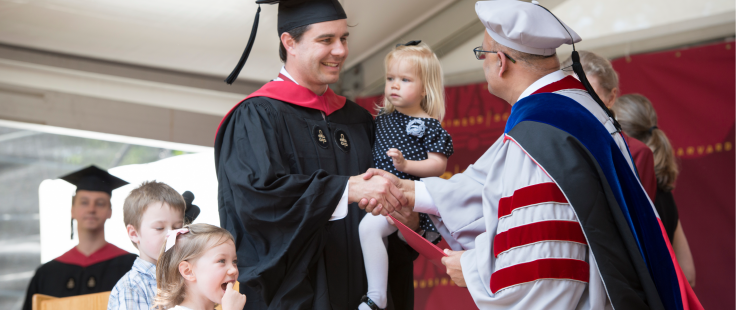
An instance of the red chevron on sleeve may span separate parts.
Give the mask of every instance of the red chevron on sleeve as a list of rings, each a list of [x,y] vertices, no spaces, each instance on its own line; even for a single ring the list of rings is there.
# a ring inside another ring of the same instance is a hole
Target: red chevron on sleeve
[[[544,241],[563,241],[580,243],[588,245],[579,222],[573,221],[565,221],[553,220],[551,221],[541,221],[515,227],[500,233],[494,237],[493,248],[495,257],[504,252],[517,247]]]
[[[530,262],[514,265],[498,270],[491,275],[490,288],[494,294],[503,289],[518,285],[544,279],[564,279],[585,282],[589,282],[589,265],[584,261],[573,259],[567,259],[549,258],[536,260]]]
[[[498,216],[499,219],[512,213],[516,209],[531,206],[538,204],[555,202],[560,203],[568,203],[567,199],[557,185],[552,182],[541,183],[517,189],[512,196],[499,199]]]

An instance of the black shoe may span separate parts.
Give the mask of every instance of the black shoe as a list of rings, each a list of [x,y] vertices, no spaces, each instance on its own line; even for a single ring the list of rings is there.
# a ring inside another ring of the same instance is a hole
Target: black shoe
[[[380,308],[366,295],[364,295],[361,299],[361,303],[365,303],[368,306],[373,310],[384,310],[386,309]]]

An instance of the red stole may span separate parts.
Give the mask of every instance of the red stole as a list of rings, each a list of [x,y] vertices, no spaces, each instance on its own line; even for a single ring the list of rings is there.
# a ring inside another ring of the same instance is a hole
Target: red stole
[[[267,83],[258,90],[252,93],[233,107],[223,118],[218,126],[218,131],[236,108],[247,99],[255,97],[266,97],[304,107],[322,111],[327,116],[340,109],[346,104],[346,98],[335,94],[329,87],[326,92],[321,96],[304,87],[297,84],[287,77],[280,73],[279,76],[284,81],[271,81]]]
[[[107,243],[107,244],[89,256],[86,256],[77,250],[76,246],[64,254],[56,258],[55,260],[66,264],[76,265],[82,267],[86,267],[130,253],[117,247],[113,244]]]

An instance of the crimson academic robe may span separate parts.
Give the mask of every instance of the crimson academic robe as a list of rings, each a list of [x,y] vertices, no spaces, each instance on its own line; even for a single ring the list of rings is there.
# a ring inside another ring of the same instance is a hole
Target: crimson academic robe
[[[657,194],[657,182],[654,167],[654,162],[653,153],[647,145],[640,141],[634,138],[632,138],[622,133],[622,136],[626,142],[637,170],[640,181],[651,201],[654,201]]]
[[[329,91],[322,97],[289,81],[273,81],[235,107],[223,120],[216,136],[215,149],[216,169],[219,183],[218,198],[221,225],[235,236],[238,256],[240,291],[249,297],[245,309],[355,309],[368,289],[358,231],[360,221],[366,213],[354,204],[349,205],[347,217],[334,221],[329,221],[345,190],[349,176],[361,174],[373,166],[371,149],[374,142],[375,128],[372,116],[363,108]],[[412,261],[418,255],[394,235],[389,240],[390,273],[389,286],[389,309],[412,309],[413,303]]]
[[[89,256],[84,255],[75,247],[59,257],[40,266],[33,277],[28,287],[23,310],[32,310],[32,298],[34,294],[42,294],[57,297],[65,297],[110,291],[122,276],[130,270],[137,256],[108,243],[108,244]]]

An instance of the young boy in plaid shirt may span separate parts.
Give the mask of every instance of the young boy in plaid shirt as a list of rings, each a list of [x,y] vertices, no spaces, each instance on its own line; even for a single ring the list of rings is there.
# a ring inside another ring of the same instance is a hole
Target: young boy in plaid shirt
[[[149,310],[153,303],[157,288],[156,283],[156,263],[165,239],[167,231],[181,228],[184,224],[184,217],[186,206],[184,198],[176,191],[165,183],[152,181],[145,182],[131,192],[124,202],[124,220],[129,238],[139,251],[140,255],[135,261],[131,270],[120,279],[111,292],[107,310]]]

